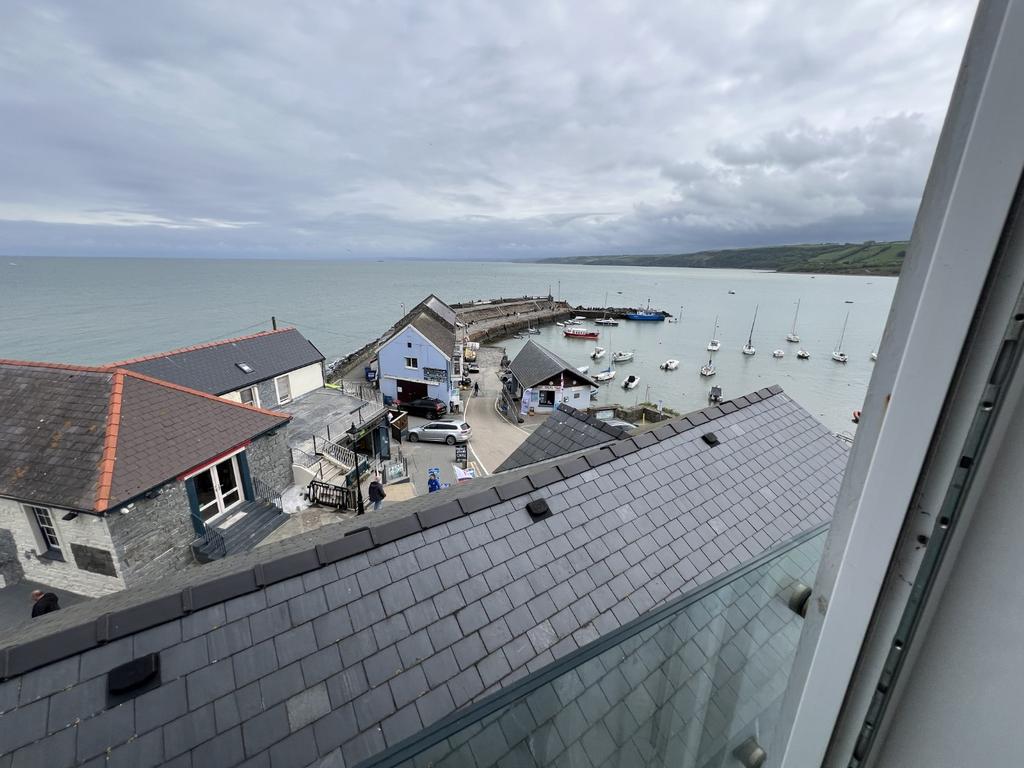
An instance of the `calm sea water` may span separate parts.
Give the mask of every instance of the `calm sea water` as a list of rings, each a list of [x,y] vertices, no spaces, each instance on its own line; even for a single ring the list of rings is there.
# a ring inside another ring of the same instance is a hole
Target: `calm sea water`
[[[679,324],[622,322],[617,328],[603,328],[599,344],[608,348],[636,350],[635,362],[619,364],[619,377],[601,390],[600,402],[660,401],[681,411],[703,406],[712,381],[732,397],[776,382],[835,431],[852,429],[850,413],[861,405],[873,367],[868,355],[878,345],[896,284],[896,278],[790,275],[747,271],[461,262],[93,259],[5,259],[0,262],[0,357],[96,364],[268,328],[273,314],[281,324],[297,325],[329,359],[345,355],[388,328],[402,313],[432,291],[447,301],[553,292],[578,305],[614,305],[651,305],[681,316]],[[568,340],[552,325],[535,338],[577,365],[589,364],[594,342]],[[697,375],[717,313],[722,350],[714,355],[718,374],[710,381]],[[796,360],[796,345],[785,342],[798,298],[801,302],[798,330],[812,360]],[[843,366],[829,359],[848,310],[850,315],[844,346],[851,362]],[[759,305],[754,358],[741,355],[755,307]],[[640,376],[640,386],[627,393],[620,385],[629,372]],[[662,372],[657,366],[669,357],[682,361],[677,372]],[[525,341],[509,340],[505,345],[512,356]],[[785,349],[785,359],[770,357],[775,348]]]

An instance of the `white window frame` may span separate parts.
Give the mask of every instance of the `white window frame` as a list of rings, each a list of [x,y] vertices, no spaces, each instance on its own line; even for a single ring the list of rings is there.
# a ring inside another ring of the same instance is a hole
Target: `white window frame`
[[[418,359],[417,357],[405,357],[405,365],[406,369],[413,370],[419,370]],[[412,365],[409,365],[411,361]]]
[[[277,397],[277,401],[279,405],[283,405],[292,401],[291,389],[290,384],[289,374],[285,374],[274,379],[275,390]],[[283,398],[281,393],[280,382],[283,378],[287,383],[287,393]]]
[[[242,404],[247,404],[256,407],[260,407],[259,391],[257,385],[252,385],[238,390],[239,399]],[[250,403],[246,403],[244,399],[243,393],[250,390],[251,390],[253,395],[253,401]]]
[[[23,507],[30,523],[31,529],[36,540],[38,556],[54,560],[66,561],[60,534],[57,527],[52,508],[30,504],[24,504]],[[50,537],[44,530],[44,524],[39,521],[39,513],[45,514],[49,521],[46,525],[52,530],[52,537],[56,543],[55,547],[50,541]]]
[[[217,461],[210,463],[188,475],[185,479],[194,481],[196,477],[205,473],[212,473],[215,498],[210,504],[216,505],[219,511],[208,519],[204,521],[206,526],[211,526],[225,519],[232,511],[246,500],[245,487],[242,481],[241,468],[237,458],[246,450],[242,448],[219,458]],[[238,495],[238,499],[229,505],[224,504],[216,474],[216,468],[221,464],[230,461],[234,473]],[[202,507],[196,511],[202,517]]]

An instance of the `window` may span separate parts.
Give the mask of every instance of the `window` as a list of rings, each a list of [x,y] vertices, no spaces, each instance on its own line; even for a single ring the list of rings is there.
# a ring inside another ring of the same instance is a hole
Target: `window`
[[[57,560],[64,560],[64,559],[50,509],[28,505],[27,509],[34,521],[42,546],[41,556]]]
[[[190,479],[194,485],[199,514],[206,522],[228,511],[243,501],[241,485],[241,476],[236,455],[232,456],[215,465],[204,469]]]
[[[405,364],[406,368],[414,369],[418,369],[418,362],[417,358],[413,357],[405,357]]]
[[[278,400],[278,404],[284,404],[291,401],[290,383],[288,375],[286,374],[275,379],[275,384]]]
[[[239,391],[240,401],[244,404],[259,407],[259,398],[257,389],[254,385],[253,387],[248,387]]]
[[[411,349],[412,348],[412,344],[411,342],[407,342],[407,348]]]
[[[236,365],[240,370],[247,374],[252,373],[254,369],[247,363],[243,362],[237,362]]]

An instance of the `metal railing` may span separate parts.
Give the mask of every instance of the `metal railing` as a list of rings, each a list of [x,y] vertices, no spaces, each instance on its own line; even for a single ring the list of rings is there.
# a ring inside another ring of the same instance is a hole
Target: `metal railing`
[[[192,548],[194,552],[201,549],[208,560],[218,559],[226,555],[226,544],[222,535],[216,528],[207,525],[198,513],[191,512],[194,527],[203,530],[192,544]]]
[[[328,440],[321,439],[319,443],[319,453],[330,458],[346,467],[354,468],[356,464],[355,453],[350,449]]]
[[[316,480],[312,480],[307,488],[307,496],[310,502],[342,509],[351,509],[352,492],[348,488],[327,483]]]
[[[299,448],[291,447],[292,464],[298,466],[305,468],[311,467],[319,462],[320,458],[314,454],[311,454]],[[315,445],[315,437],[314,442]]]
[[[279,508],[283,508],[282,497],[283,495],[281,491],[273,487],[261,479],[256,477],[251,478],[254,498],[265,501]]]

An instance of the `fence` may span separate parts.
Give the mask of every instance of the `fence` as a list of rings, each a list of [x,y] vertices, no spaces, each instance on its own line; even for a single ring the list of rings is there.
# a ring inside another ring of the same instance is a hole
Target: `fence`
[[[252,477],[251,480],[253,488],[254,498],[265,501],[279,508],[283,507],[282,498],[282,492],[271,486],[260,478]]]
[[[348,488],[334,485],[317,480],[312,480],[307,489],[307,496],[310,502],[342,509],[351,509],[352,492]]]

